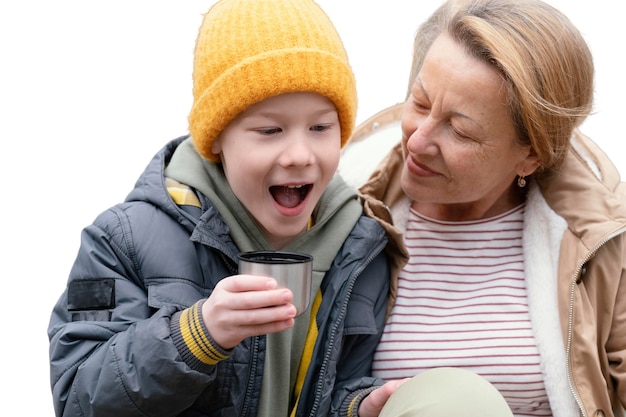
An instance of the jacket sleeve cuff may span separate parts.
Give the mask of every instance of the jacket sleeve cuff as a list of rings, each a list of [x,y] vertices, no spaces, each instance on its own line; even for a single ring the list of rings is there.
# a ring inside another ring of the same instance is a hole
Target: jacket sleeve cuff
[[[360,404],[364,398],[377,388],[379,386],[373,386],[368,388],[355,391],[348,395],[343,403],[340,411],[340,415],[348,417],[358,417],[358,411]]]
[[[200,300],[190,307],[174,314],[171,321],[171,333],[172,339],[184,362],[193,369],[202,372],[209,373],[214,365],[230,356],[232,350],[224,350],[212,339],[203,321],[201,313],[202,304],[206,300]]]

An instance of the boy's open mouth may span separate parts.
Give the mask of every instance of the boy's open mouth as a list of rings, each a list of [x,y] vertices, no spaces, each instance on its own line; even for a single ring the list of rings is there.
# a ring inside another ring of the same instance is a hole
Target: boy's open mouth
[[[270,186],[270,192],[277,203],[283,207],[292,208],[297,206],[305,199],[312,187],[312,184],[301,184],[303,185],[285,186]]]

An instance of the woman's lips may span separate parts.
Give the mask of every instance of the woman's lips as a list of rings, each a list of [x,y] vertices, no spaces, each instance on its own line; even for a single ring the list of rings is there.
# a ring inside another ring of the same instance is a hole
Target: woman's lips
[[[406,165],[409,171],[413,174],[417,176],[424,177],[428,177],[440,175],[438,172],[421,163],[416,161],[413,157],[409,156],[406,161]]]

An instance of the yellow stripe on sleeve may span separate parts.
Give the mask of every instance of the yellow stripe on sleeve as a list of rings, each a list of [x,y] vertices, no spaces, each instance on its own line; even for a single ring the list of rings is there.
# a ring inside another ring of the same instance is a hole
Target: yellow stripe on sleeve
[[[182,311],[180,318],[180,328],[181,334],[186,345],[190,352],[201,362],[209,365],[213,365],[229,356],[221,352],[213,345],[212,341],[205,332],[202,325],[200,312],[201,302],[198,302],[193,306]]]

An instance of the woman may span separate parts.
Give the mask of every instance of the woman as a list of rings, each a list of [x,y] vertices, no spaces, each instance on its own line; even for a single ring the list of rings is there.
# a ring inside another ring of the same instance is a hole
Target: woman
[[[577,129],[592,110],[594,68],[591,54],[581,34],[561,12],[538,0],[448,0],[421,26],[416,38],[410,92],[401,115],[402,140],[381,163],[362,190],[366,211],[404,234],[404,250],[410,259],[391,288],[396,299],[374,359],[372,375],[388,380],[409,378],[434,368],[464,370],[481,376],[499,391],[514,416],[621,416],[626,399],[626,222],[625,187],[609,158]],[[405,415],[417,415],[422,402],[414,397],[419,390],[404,383],[392,397],[382,415],[398,415],[397,404],[402,403]],[[361,403],[361,416],[376,399],[377,390]],[[412,395],[413,401],[396,400],[401,393]]]

